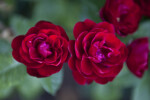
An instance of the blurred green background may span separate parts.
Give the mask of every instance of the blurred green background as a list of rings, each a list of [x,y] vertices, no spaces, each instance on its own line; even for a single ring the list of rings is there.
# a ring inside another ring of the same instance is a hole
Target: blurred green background
[[[99,17],[99,10],[104,4],[106,0],[0,0],[0,100],[150,100],[150,70],[146,71],[144,77],[141,79],[136,78],[127,68],[125,64],[123,69],[113,82],[109,83],[106,85],[102,85],[94,83],[90,85],[80,86],[73,80],[71,72],[67,65],[68,64],[64,64],[63,70],[58,73],[51,76],[51,77],[39,79],[34,77],[29,76],[26,72],[26,68],[24,65],[17,62],[12,58],[11,53],[12,49],[11,48],[11,42],[14,37],[18,35],[25,34],[29,28],[35,25],[38,21],[43,20],[50,21],[54,23],[63,27],[66,31],[70,39],[74,39],[72,31],[74,26],[76,22],[81,21],[88,18],[96,22],[101,22],[101,19]],[[134,33],[136,34],[128,36],[125,38],[117,36],[126,44],[139,37],[144,37],[146,36],[150,38],[150,18],[143,17],[140,23],[139,29]]]

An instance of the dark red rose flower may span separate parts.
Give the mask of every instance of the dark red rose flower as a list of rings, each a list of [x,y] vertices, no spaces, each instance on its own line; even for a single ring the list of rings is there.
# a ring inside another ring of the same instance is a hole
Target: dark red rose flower
[[[125,35],[132,34],[137,30],[139,22],[141,18],[141,12],[140,8],[137,4],[132,1],[134,0],[106,0],[106,2],[104,6],[100,11],[100,18],[101,16],[102,20],[107,21],[110,23],[114,24],[117,33],[122,36],[127,36]]]
[[[141,8],[142,9],[142,13],[146,16],[149,16],[150,18],[150,0],[134,0]]]
[[[133,74],[140,78],[141,77],[142,77],[146,69],[147,71],[148,67],[148,55],[149,51],[148,44],[148,39],[146,36],[145,38],[141,38],[134,40],[129,46],[128,44],[128,48],[129,54],[126,62],[129,69]]]
[[[74,78],[77,82],[78,83],[82,85],[86,84],[90,84],[93,80],[101,84],[105,84],[108,82],[113,80],[121,70],[123,66],[124,61],[126,60],[127,54],[127,49],[125,45],[116,37],[114,33],[115,33],[113,25],[108,23],[109,22],[102,22],[97,24],[94,22],[88,19],[87,18],[84,22],[80,22],[76,23],[76,24],[73,31],[74,35],[74,36],[76,40],[71,40],[69,43],[69,50],[71,54],[71,56],[68,62],[69,66],[73,73]]]
[[[28,74],[38,77],[47,77],[55,73],[60,71],[62,67],[64,62],[66,61],[69,56],[68,46],[68,42],[69,40],[63,28],[50,22],[44,21],[39,21],[34,27],[30,28],[26,34],[27,35],[21,35],[16,37],[12,42],[12,50],[13,48],[12,54],[15,59],[20,62],[27,66],[27,70]]]

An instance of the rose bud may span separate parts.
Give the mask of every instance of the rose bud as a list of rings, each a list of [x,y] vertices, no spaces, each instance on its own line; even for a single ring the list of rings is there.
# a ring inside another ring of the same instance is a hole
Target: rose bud
[[[51,75],[60,71],[63,65],[63,64],[67,59],[69,55],[68,46],[68,42],[69,40],[63,28],[50,22],[44,21],[39,21],[34,27],[30,28],[26,34],[27,35],[21,35],[16,37],[12,42],[12,50],[13,48],[12,54],[15,59],[20,62],[27,66],[27,71],[31,76],[42,77],[47,77]]]
[[[150,0],[134,0],[141,8],[142,9],[142,13],[146,16],[149,16],[150,18]]]
[[[88,19],[87,18],[84,22],[80,22],[76,23],[73,31],[74,35],[74,36],[76,40],[71,40],[69,43],[69,50],[71,54],[71,56],[68,62],[69,66],[72,71],[74,78],[76,81],[78,83],[82,85],[86,84],[90,84],[93,81],[95,81],[100,84],[105,84],[108,82],[113,80],[118,74],[121,70],[123,66],[123,64],[127,57],[127,49],[125,45],[115,36],[114,26],[113,25],[108,23],[109,22],[102,22],[97,24],[94,22]]]
[[[115,27],[117,33],[122,36],[125,36],[129,34],[132,34],[137,30],[139,22],[141,18],[141,12],[140,8],[137,4],[132,1],[134,0],[106,0],[106,2],[104,6],[100,11],[100,18],[101,16],[102,20],[107,21],[110,23],[112,23]]]
[[[128,57],[126,62],[129,69],[133,74],[140,78],[142,77],[146,69],[147,71],[148,67],[148,55],[149,51],[148,44],[148,38],[146,37],[144,38],[140,38],[135,40],[130,44],[128,46],[128,50],[129,52]]]

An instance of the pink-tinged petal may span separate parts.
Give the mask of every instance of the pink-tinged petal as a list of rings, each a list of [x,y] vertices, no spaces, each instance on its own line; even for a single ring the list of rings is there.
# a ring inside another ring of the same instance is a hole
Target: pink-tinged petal
[[[25,36],[26,36],[33,34],[38,34],[38,33],[40,29],[37,27],[31,27],[28,31]]]
[[[15,59],[16,60],[20,62],[22,62],[22,59],[19,53],[19,52],[21,45],[22,41],[24,38],[24,36],[22,35],[20,36],[19,36],[13,39],[11,46],[12,46],[13,52],[12,50],[12,55]]]
[[[50,22],[46,21],[40,21],[34,26],[39,28],[42,29],[52,29],[57,30],[57,26]]]
[[[73,72],[73,76],[76,82],[81,85],[89,84],[93,81],[89,79],[86,79],[84,76],[83,78],[83,74],[82,76],[78,71],[73,71],[72,74]]]
[[[134,40],[128,47],[129,53],[126,63],[127,61],[127,65],[130,71],[135,75],[140,78],[142,77],[146,69],[147,71],[148,67],[148,56],[149,50],[148,45],[149,47],[148,39],[146,36],[145,38],[141,38]]]
[[[95,25],[95,27],[90,31],[96,31],[96,29],[98,33],[99,32],[110,33],[115,34],[115,29],[113,25],[113,24],[106,22],[102,22]],[[98,30],[99,30],[99,31],[98,32]]]
[[[72,56],[75,56],[75,40],[70,40],[69,42],[68,49]]]
[[[92,65],[89,59],[84,57],[83,55],[81,63],[81,70],[84,74],[89,75],[91,75],[93,73],[92,70]]]
[[[77,39],[77,38],[82,32],[86,31],[90,31],[96,23],[91,20],[87,19],[83,22],[80,22],[76,23],[74,27],[73,32],[75,39]]]
[[[63,64],[61,64],[58,66],[45,65],[42,67],[37,69],[38,73],[43,76],[47,77],[55,73],[59,72],[62,68]]]
[[[75,51],[77,58],[81,59],[82,56],[84,52],[82,44],[82,42],[84,38],[87,34],[87,32],[84,32],[80,34],[77,39],[75,43]]]
[[[75,64],[77,64],[75,62],[75,60],[76,62],[75,57],[70,57],[68,63],[69,68],[74,71],[75,70],[76,70]]]
[[[50,47],[48,43],[47,45],[46,42],[43,42],[39,44],[38,47],[38,51],[40,54],[41,55],[45,58],[53,53],[52,52],[52,51],[49,50]]]
[[[64,37],[68,42],[69,40],[69,39],[65,31],[62,27],[57,25],[57,26],[60,31],[62,37]]]
[[[113,80],[114,78],[109,77],[111,78],[105,78],[97,77],[99,78],[95,79],[95,82],[100,84],[104,84],[108,83],[108,82]]]

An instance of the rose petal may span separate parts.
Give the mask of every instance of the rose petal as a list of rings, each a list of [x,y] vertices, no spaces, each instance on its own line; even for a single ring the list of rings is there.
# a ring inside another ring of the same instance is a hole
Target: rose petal
[[[25,36],[26,36],[33,34],[38,34],[38,33],[40,29],[37,27],[31,27],[28,31]]]
[[[80,22],[76,23],[74,27],[73,32],[75,39],[77,39],[77,38],[82,32],[86,31],[90,31],[96,23],[88,19],[87,18],[84,22]]]
[[[113,80],[115,78],[104,78],[98,77],[95,81],[95,82],[100,84],[104,84],[108,83],[108,82]]]
[[[106,22],[102,22],[97,24],[96,24],[94,28],[91,30],[92,32],[96,30],[94,29],[101,29],[101,31],[99,30],[98,32],[102,32],[115,34],[115,29],[113,25],[113,24]]]
[[[82,42],[84,38],[87,34],[87,32],[84,32],[80,34],[77,39],[75,43],[75,51],[77,58],[81,59],[82,55],[83,55],[84,51],[82,47]]]
[[[17,61],[22,62],[22,60],[20,59],[22,59],[19,53],[20,48],[23,38],[24,40],[24,35],[21,35],[13,39],[11,46],[12,46],[13,52],[12,50],[12,55]]]
[[[42,29],[52,29],[57,30],[57,26],[50,22],[44,21],[40,21],[34,26],[39,28]]]
[[[81,69],[83,73],[87,75],[91,75],[92,73],[92,65],[89,59],[84,57],[83,55],[81,63]]]
[[[73,73],[73,76],[76,82],[81,85],[89,84],[94,80],[87,79],[82,76],[79,72],[75,71],[71,72]]]
[[[62,68],[63,64],[60,64],[59,66],[45,65],[42,67],[37,69],[38,73],[43,76],[47,77],[55,73],[59,72]]]

